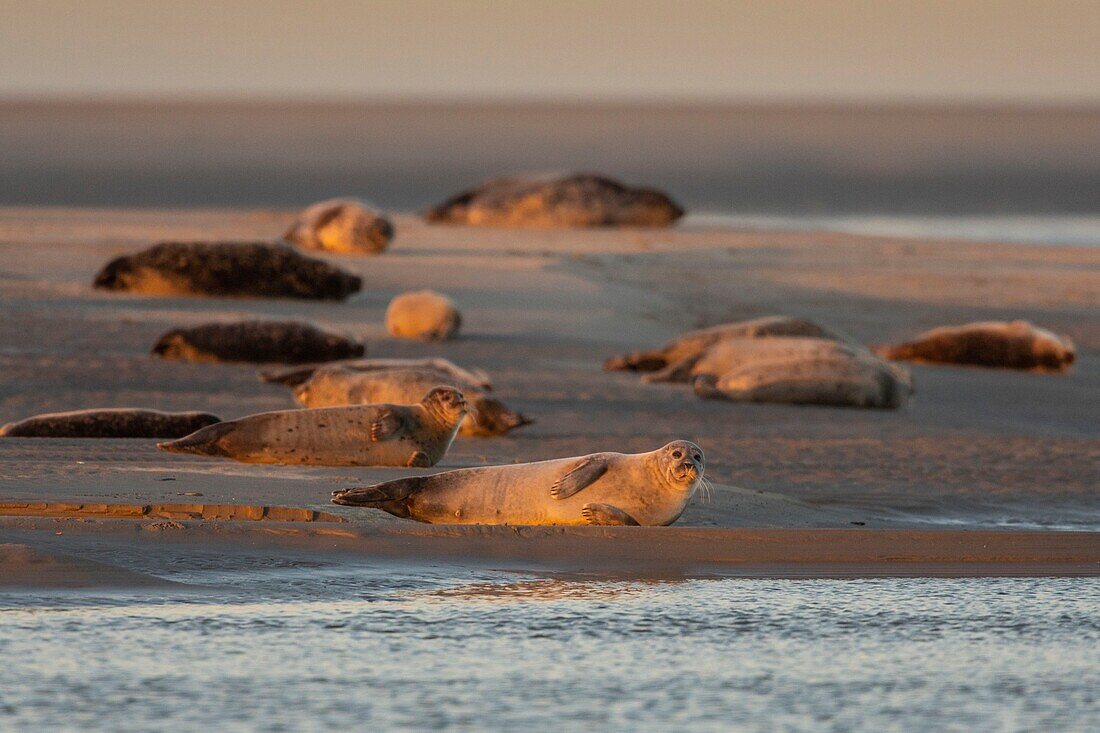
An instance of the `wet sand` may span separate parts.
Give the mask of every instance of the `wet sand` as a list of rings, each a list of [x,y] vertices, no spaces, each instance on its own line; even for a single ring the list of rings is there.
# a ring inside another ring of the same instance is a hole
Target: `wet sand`
[[[460,438],[439,468],[542,459],[604,450],[645,451],[678,437],[697,441],[707,453],[707,475],[719,486],[709,504],[697,498],[673,528],[537,530],[431,527],[327,503],[331,489],[409,475],[410,470],[257,466],[161,453],[150,441],[0,440],[0,504],[234,505],[330,512],[349,522],[313,524],[302,545],[322,552],[334,536],[316,531],[346,532],[351,551],[386,556],[434,557],[424,542],[450,553],[518,564],[564,558],[562,569],[600,568],[599,558],[628,557],[614,567],[657,568],[654,556],[683,556],[682,573],[717,564],[747,567],[804,562],[824,573],[836,557],[878,568],[905,557],[907,572],[931,562],[990,568],[1100,573],[1100,263],[1100,248],[895,239],[808,231],[738,231],[689,220],[673,230],[552,232],[427,227],[411,215],[397,215],[395,245],[382,257],[331,258],[364,278],[364,292],[345,303],[166,298],[116,295],[91,290],[91,277],[105,260],[164,238],[275,238],[293,218],[285,211],[147,211],[0,208],[0,344],[0,423],[47,411],[114,406],[210,411],[227,418],[294,405],[288,389],[258,382],[253,366],[171,363],[147,355],[162,330],[216,318],[297,316],[366,340],[369,356],[441,356],[490,371],[499,397],[538,422],[501,439]],[[697,325],[781,312],[812,318],[868,343],[895,340],[938,324],[993,318],[1024,318],[1070,335],[1078,344],[1079,361],[1069,374],[1052,376],[961,368],[914,366],[917,400],[903,412],[731,404],[698,400],[686,386],[642,385],[634,375],[601,371],[602,359],[615,353],[656,344]],[[178,548],[224,536],[246,544],[275,531],[305,532],[297,523],[216,521],[225,531],[183,518],[96,519],[0,517],[0,541],[34,542],[80,526],[84,536],[125,536],[159,522]],[[388,338],[382,316],[390,298],[402,290],[427,287],[449,294],[463,307],[463,338],[434,346]],[[783,530],[763,545],[739,528]],[[1040,530],[1090,530],[1067,535],[1026,532]],[[952,530],[923,536],[911,530]]]

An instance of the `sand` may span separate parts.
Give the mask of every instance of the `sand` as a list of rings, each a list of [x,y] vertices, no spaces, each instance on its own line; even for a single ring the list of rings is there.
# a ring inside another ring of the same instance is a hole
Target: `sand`
[[[994,567],[1100,569],[1100,293],[1100,248],[899,239],[807,231],[756,231],[719,228],[691,218],[672,230],[552,232],[429,227],[410,215],[397,215],[394,246],[381,257],[330,257],[365,278],[363,292],[346,303],[168,298],[119,295],[91,290],[91,276],[105,260],[164,238],[275,237],[294,219],[290,211],[187,211],[0,208],[0,368],[0,423],[48,411],[114,406],[206,410],[227,417],[295,406],[287,388],[260,383],[250,365],[188,364],[152,359],[147,351],[165,329],[220,318],[255,317],[303,318],[367,341],[369,356],[441,356],[491,373],[500,399],[538,421],[501,439],[459,438],[439,468],[542,459],[606,450],[646,451],[679,437],[699,442],[707,454],[707,476],[718,486],[710,503],[697,498],[673,528],[636,530],[529,530],[429,527],[327,503],[331,489],[409,475],[410,470],[257,466],[159,453],[151,441],[0,440],[0,503],[27,505],[194,505],[284,508],[326,513],[349,521],[313,523],[301,546],[324,550],[322,528],[367,538],[348,551],[394,556],[428,554],[427,545],[470,557],[546,561],[545,555],[568,558],[627,557],[615,566],[642,572],[656,555],[684,555],[680,570],[818,560],[882,566],[903,557],[909,570],[929,562]],[[915,366],[916,400],[900,412],[718,403],[699,400],[684,385],[644,385],[634,375],[601,371],[606,356],[662,342],[690,327],[774,313],[810,317],[868,343],[897,340],[933,326],[982,319],[1023,318],[1070,335],[1080,348],[1077,366],[1064,376],[946,367]],[[34,542],[61,527],[84,527],[80,536],[131,535],[133,526],[166,522],[179,546],[209,540],[212,525],[246,528],[218,534],[249,543],[256,532],[303,531],[295,522],[239,522],[232,511],[194,522],[160,518],[30,517],[0,517],[0,541]],[[454,297],[464,312],[463,334],[451,343],[423,344],[391,339],[383,327],[386,304],[398,292],[429,287]],[[775,543],[759,545],[749,530],[782,532]],[[1090,530],[1067,535],[1023,530]],[[719,547],[713,556],[701,556],[699,547]],[[745,555],[745,546],[774,548]]]

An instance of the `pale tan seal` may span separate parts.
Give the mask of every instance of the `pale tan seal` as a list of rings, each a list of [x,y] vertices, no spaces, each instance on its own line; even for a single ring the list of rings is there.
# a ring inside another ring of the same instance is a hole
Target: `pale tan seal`
[[[322,260],[305,256],[286,243],[248,242],[165,242],[136,253],[116,258],[103,267],[94,280],[95,288],[155,295],[323,299],[342,300],[361,289],[361,279]]]
[[[341,335],[324,331],[308,323],[293,321],[249,320],[229,323],[215,322],[192,327],[172,329],[161,336],[152,349],[152,353],[166,359],[195,361],[275,363],[296,364],[359,357],[364,354],[364,346]]]
[[[462,321],[461,315],[456,305],[450,298],[429,290],[402,293],[390,302],[385,315],[386,327],[390,334],[399,338],[427,341],[438,341],[453,338],[459,331]]]
[[[344,466],[432,466],[444,456],[467,412],[466,400],[458,390],[445,387],[432,389],[417,405],[386,404],[268,412],[212,425],[181,439],[157,444],[162,450],[227,458],[248,463],[269,463]]]
[[[334,504],[379,508],[393,515],[430,523],[540,525],[669,525],[677,520],[703,479],[704,461],[702,450],[690,441],[677,440],[653,452],[637,454],[605,453],[531,463],[461,469],[428,476],[407,478],[366,487],[333,491]]]
[[[104,408],[35,415],[3,426],[0,430],[0,436],[9,437],[54,438],[176,438],[187,435],[201,428],[221,421],[216,415],[200,412],[177,412],[173,413],[133,408]]]
[[[656,190],[630,187],[610,178],[594,174],[577,173],[573,174],[547,174],[495,179],[454,196],[425,213],[428,222],[488,226],[554,228],[626,226],[649,227],[669,226],[683,215],[683,209],[666,195]]]
[[[304,210],[284,235],[286,240],[302,248],[344,254],[379,254],[386,249],[393,237],[394,231],[393,225],[385,216],[365,202],[356,199],[338,198],[315,203]]]
[[[290,387],[298,386],[311,378],[315,371],[323,366],[337,366],[344,369],[363,372],[404,368],[427,369],[438,372],[442,375],[446,384],[450,378],[471,384],[483,391],[492,391],[493,387],[488,374],[482,369],[465,369],[446,359],[435,357],[431,358],[374,358],[332,361],[328,364],[315,364],[275,371],[264,371],[260,373],[260,381],[280,384]]]
[[[695,356],[686,358],[659,371],[643,374],[642,381],[651,383],[658,382],[690,382],[696,376],[705,374],[720,376],[730,371],[759,362],[790,361],[829,357],[852,357],[868,352],[838,341],[811,337],[786,337],[778,336],[765,338],[728,338],[718,341]]]
[[[904,406],[912,392],[912,385],[907,371],[869,355],[826,354],[817,356],[771,361],[755,361],[718,376],[700,375],[694,379],[695,391],[700,397],[745,402],[801,404],[893,409]]]
[[[339,366],[317,368],[310,379],[294,388],[294,398],[302,405],[309,408],[376,403],[412,403],[434,386],[451,386],[460,390],[466,398],[471,408],[460,426],[459,435],[483,437],[502,435],[514,429],[534,422],[522,414],[509,409],[503,402],[487,395],[475,383],[454,378],[431,369],[396,369],[361,372],[347,369]]]
[[[655,371],[674,365],[683,368],[680,362],[697,358],[708,348],[721,340],[729,338],[760,338],[784,336],[811,337],[842,341],[846,338],[810,321],[787,316],[777,315],[743,321],[727,323],[688,332],[657,349],[630,353],[610,358],[603,364],[606,370],[627,370],[648,372]]]
[[[1035,326],[1025,321],[1002,322],[992,321],[936,328],[921,334],[910,341],[895,345],[875,347],[875,352],[887,359],[920,362],[941,363],[1041,371],[1064,371],[1072,365],[1075,359],[1075,346],[1069,338]]]

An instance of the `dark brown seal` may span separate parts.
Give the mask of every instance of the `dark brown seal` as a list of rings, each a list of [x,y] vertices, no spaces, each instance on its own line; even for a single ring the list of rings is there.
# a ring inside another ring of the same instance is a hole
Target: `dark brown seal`
[[[897,345],[874,347],[875,352],[888,359],[921,362],[942,363],[1040,371],[1062,371],[1068,369],[1075,360],[1075,347],[1070,339],[1023,321],[1008,322],[979,322],[956,326],[941,327],[922,333],[912,340]]]
[[[613,179],[595,174],[578,173],[566,175],[548,175],[495,179],[454,196],[426,212],[425,217],[428,222],[489,226],[558,228],[617,226],[661,227],[670,225],[683,215],[683,209],[666,195],[656,190],[631,187]]]
[[[364,202],[354,199],[331,199],[314,204],[305,209],[284,236],[286,240],[301,248],[348,254],[378,254],[386,249],[394,235],[393,225],[385,216]]]
[[[189,328],[172,329],[161,336],[151,352],[166,359],[178,359],[190,361],[217,361],[298,364],[329,361],[364,356],[364,346],[343,336],[326,332],[308,323],[292,321],[250,320],[230,323],[209,323]]]
[[[107,264],[95,277],[94,286],[102,289],[158,295],[287,298],[342,300],[361,289],[361,279],[322,260],[305,256],[289,245],[260,242],[164,242],[136,253],[116,258]]]
[[[0,427],[0,436],[9,437],[54,438],[180,438],[206,426],[220,422],[218,416],[200,412],[184,412],[172,413],[141,409],[119,408],[107,408],[37,415]]]

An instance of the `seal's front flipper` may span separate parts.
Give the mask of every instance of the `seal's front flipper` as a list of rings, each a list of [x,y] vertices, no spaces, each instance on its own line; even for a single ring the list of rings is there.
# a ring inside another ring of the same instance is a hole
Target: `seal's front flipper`
[[[640,526],[639,522],[626,512],[609,504],[601,503],[587,503],[582,508],[581,512],[587,524],[599,526]]]
[[[370,429],[370,436],[372,441],[377,442],[386,440],[394,436],[400,429],[402,425],[401,418],[392,410],[388,408],[382,408],[371,422]]]
[[[608,462],[604,456],[597,454],[585,458],[577,465],[555,482],[550,493],[554,499],[565,499],[575,494],[596,481],[608,470]]]

